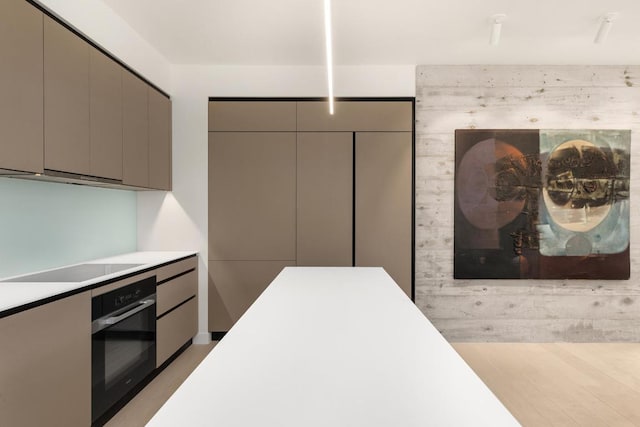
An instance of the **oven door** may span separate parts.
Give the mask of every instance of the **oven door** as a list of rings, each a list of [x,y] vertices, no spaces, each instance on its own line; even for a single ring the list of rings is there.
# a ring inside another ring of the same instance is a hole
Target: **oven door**
[[[151,295],[117,312],[93,322],[92,349],[92,422],[94,422],[145,378],[150,373],[154,370],[156,357],[156,324],[155,295]]]

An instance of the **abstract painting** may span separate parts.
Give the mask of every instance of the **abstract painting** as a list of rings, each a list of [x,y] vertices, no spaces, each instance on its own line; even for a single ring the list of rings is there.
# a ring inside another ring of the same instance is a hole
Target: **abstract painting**
[[[628,279],[630,274],[629,237],[630,130],[478,130],[455,130],[454,277],[458,279],[482,278],[563,279]]]

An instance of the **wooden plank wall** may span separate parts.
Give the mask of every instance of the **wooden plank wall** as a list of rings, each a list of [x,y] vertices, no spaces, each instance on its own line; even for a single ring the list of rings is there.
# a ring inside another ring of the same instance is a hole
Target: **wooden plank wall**
[[[638,146],[640,142],[640,66],[428,66],[417,66],[416,86],[416,304],[449,341],[540,342],[570,341],[576,342],[640,341],[640,237],[638,209],[640,205],[640,154]],[[626,281],[552,280],[453,280],[454,130],[466,128],[528,129],[631,129],[632,162],[631,169],[631,279]]]

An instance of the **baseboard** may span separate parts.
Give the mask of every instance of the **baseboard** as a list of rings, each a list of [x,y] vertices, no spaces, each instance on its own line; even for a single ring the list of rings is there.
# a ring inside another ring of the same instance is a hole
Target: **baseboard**
[[[193,338],[193,344],[196,345],[206,345],[210,343],[211,341],[211,336],[209,332],[200,332],[195,336]]]

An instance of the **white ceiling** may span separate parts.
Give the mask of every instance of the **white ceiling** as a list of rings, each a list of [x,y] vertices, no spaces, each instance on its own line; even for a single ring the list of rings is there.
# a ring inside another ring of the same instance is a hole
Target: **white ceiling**
[[[485,64],[640,64],[640,0],[332,0],[334,28],[334,61],[336,65],[455,64],[479,63]],[[144,38],[173,64],[255,65],[324,65],[323,0],[102,0],[133,27]],[[599,46],[593,43],[602,16],[608,12],[620,12],[605,43]],[[497,13],[505,13],[509,16],[503,26],[501,43],[497,46],[489,46],[490,16]]]

